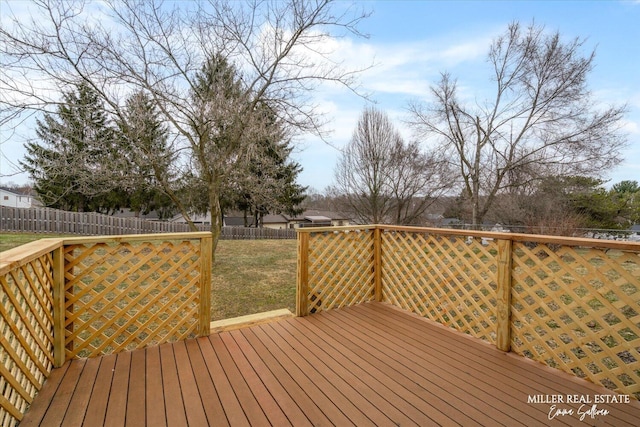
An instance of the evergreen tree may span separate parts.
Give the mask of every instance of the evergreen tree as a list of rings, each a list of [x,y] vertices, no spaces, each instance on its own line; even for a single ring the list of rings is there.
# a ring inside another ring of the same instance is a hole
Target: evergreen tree
[[[249,149],[248,138],[242,134],[250,134],[252,125],[250,114],[238,114],[247,107],[247,102],[242,98],[245,94],[239,72],[221,55],[212,55],[195,75],[191,96],[193,117],[189,124],[192,136],[193,154],[190,160],[191,169],[182,179],[180,196],[183,204],[193,213],[210,213],[212,220],[212,232],[217,232],[222,223],[222,210],[229,199],[230,190],[228,186],[232,176],[241,175],[246,168]]]
[[[127,99],[122,118],[118,122],[120,151],[126,163],[126,167],[118,172],[126,192],[127,204],[134,212],[147,214],[151,211],[156,211],[161,218],[169,218],[175,211],[174,203],[163,190],[164,186],[169,187],[173,186],[174,177],[171,171],[176,156],[168,141],[167,134],[167,129],[159,118],[159,113],[153,101],[149,95],[143,92],[137,92]]]
[[[615,220],[621,207],[610,196],[603,186],[604,181],[596,178],[579,176],[564,178],[567,184],[568,194],[568,199],[573,210],[583,217],[587,228],[604,229],[616,229],[621,228],[620,224]]]
[[[637,181],[625,180],[613,185],[611,191],[611,197],[616,205],[619,207],[618,212],[618,219],[622,227],[628,227],[634,224],[640,224],[640,187]]]
[[[265,215],[272,213],[285,213],[289,215],[297,215],[303,211],[300,205],[306,197],[305,192],[307,188],[297,184],[296,179],[302,169],[300,165],[289,158],[292,148],[288,141],[275,141],[263,140],[258,143],[258,152],[250,166],[248,173],[241,182],[238,191],[239,198],[236,207],[245,213],[245,218],[249,212],[254,217],[253,224],[260,226]]]
[[[82,211],[101,211],[119,204],[121,199],[110,177],[114,164],[113,160],[116,152],[113,148],[114,131],[109,122],[108,116],[97,93],[87,83],[79,83],[74,91],[65,92],[55,114],[46,113],[42,120],[38,120],[36,133],[40,140],[26,143],[27,154],[21,164],[30,175],[34,183],[34,188],[46,206],[67,210]]]
[[[289,158],[293,148],[286,138],[283,128],[277,122],[274,116],[266,106],[262,106],[264,119],[271,130],[264,137],[256,141],[249,166],[244,176],[238,178],[230,187],[235,189],[236,202],[235,207],[245,213],[245,225],[247,225],[247,214],[252,214],[254,226],[260,226],[265,215],[272,213],[285,213],[291,215],[295,215],[302,212],[300,205],[306,196],[305,192],[307,188],[296,183],[296,179],[302,169],[300,165]]]
[[[285,137],[284,126],[277,122],[276,116],[264,102],[256,104],[247,96],[252,93],[243,84],[240,72],[223,57],[215,55],[203,65],[197,76],[193,94],[194,107],[201,111],[198,120],[192,124],[194,133],[198,135],[201,149],[195,154],[194,173],[190,181],[191,188],[206,188],[209,204],[202,203],[202,196],[190,195],[190,202],[193,209],[207,205],[220,211],[212,213],[221,215],[223,211],[235,208],[254,215],[256,225],[264,215],[273,212],[297,213],[296,207],[304,198],[304,188],[296,184],[295,180],[300,171],[300,166],[288,159],[292,149]],[[200,178],[201,184],[193,180]]]

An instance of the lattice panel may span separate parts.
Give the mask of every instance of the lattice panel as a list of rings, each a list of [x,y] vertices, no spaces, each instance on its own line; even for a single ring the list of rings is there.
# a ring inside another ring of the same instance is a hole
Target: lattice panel
[[[53,368],[53,297],[52,254],[47,253],[21,266],[15,268],[0,276],[1,287],[0,294],[0,391],[2,404],[0,410],[0,425],[5,426],[16,425]]]
[[[200,252],[199,241],[157,242],[144,241],[137,243],[102,243],[65,246],[66,304],[66,358],[87,357],[144,347],[148,345],[189,338],[197,333],[199,309]]]
[[[372,300],[374,296],[374,246],[373,231],[369,230],[310,233],[309,248],[309,288],[308,313],[314,313],[319,311],[353,305]]]
[[[451,236],[399,231],[387,231],[382,234],[382,284],[383,300],[433,320],[495,344],[496,285],[495,280],[497,268],[495,256],[497,252],[495,241],[462,236]]]
[[[552,366],[588,379],[613,390],[640,398],[640,253],[529,243],[515,243],[513,258],[512,309],[512,347],[513,351]]]

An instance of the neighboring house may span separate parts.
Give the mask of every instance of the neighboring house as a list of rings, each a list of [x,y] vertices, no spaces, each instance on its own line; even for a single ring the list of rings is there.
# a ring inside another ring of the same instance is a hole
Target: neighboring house
[[[113,214],[114,217],[125,218],[138,218],[150,221],[160,221],[159,215],[156,211],[152,211],[147,214],[139,213],[141,212],[136,212],[128,208],[122,208]]]
[[[271,215],[265,216],[263,223],[263,227],[268,228],[282,229],[287,228],[317,227],[336,226],[344,226],[351,225],[352,220],[346,216],[338,213],[329,211],[308,210],[297,216],[291,216],[283,214],[279,215]]]
[[[273,214],[275,215],[270,214],[263,217],[262,224],[264,228],[277,229],[285,229],[289,228],[289,217],[285,215],[281,214]]]
[[[223,226],[230,227],[245,227],[245,220],[244,216],[240,213],[233,213],[228,216],[226,214],[223,219]],[[254,227],[253,221],[253,217],[248,215],[247,219],[247,227]]]
[[[190,216],[190,217],[194,224],[211,225],[211,216],[208,212],[206,215],[200,215],[194,214]],[[188,223],[185,219],[182,214],[179,214],[170,219],[170,222],[183,223]]]
[[[302,227],[341,226],[352,225],[352,220],[345,216],[334,212],[326,211],[308,210],[297,216],[292,216],[285,214],[273,214],[265,215],[262,219],[262,227],[273,229],[290,229]],[[244,213],[240,212],[231,212],[223,217],[223,226],[228,227],[245,227]],[[209,214],[205,215],[192,215],[194,223],[199,224],[210,225],[211,221]],[[177,222],[186,223],[182,215],[177,215],[170,221]],[[248,223],[248,227],[254,227],[254,218],[250,215],[247,219]]]
[[[4,189],[0,189],[0,205],[5,206],[17,208],[29,208],[35,205],[35,201],[33,196],[26,194],[20,194]]]

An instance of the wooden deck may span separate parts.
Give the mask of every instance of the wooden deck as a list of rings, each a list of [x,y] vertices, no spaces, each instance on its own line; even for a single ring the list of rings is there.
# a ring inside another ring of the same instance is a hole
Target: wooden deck
[[[640,418],[640,402],[603,404],[594,402],[608,390],[510,353],[503,353],[492,346],[382,303],[368,303],[353,307],[285,320],[138,351],[92,359],[76,360],[53,372],[19,426],[164,426],[231,426],[384,425],[464,425],[506,426],[587,425],[638,426]],[[588,400],[581,410],[597,408],[600,413],[594,417],[586,412],[581,422],[580,403],[566,403],[572,396]],[[553,404],[557,410],[572,410],[573,414],[557,415],[551,419]],[[533,396],[550,400],[543,403],[528,403]]]

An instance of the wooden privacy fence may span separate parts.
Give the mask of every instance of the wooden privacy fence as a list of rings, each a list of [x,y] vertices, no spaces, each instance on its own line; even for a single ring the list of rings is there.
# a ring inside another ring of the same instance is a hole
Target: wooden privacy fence
[[[296,239],[296,231],[293,229],[281,229],[238,227],[223,227],[221,231],[220,238],[224,240],[244,240],[267,239]]]
[[[532,235],[386,226],[374,226],[298,230],[298,286],[297,315],[302,316],[319,311],[371,301],[387,302],[494,344],[502,350],[514,352],[625,394],[640,398],[640,243]]]
[[[71,212],[48,208],[16,208],[0,206],[0,231],[65,234],[82,235],[114,235],[164,233],[190,232],[191,230],[187,224],[167,221],[151,221],[140,218],[125,218],[91,212]],[[200,231],[210,231],[210,226],[199,225]]]
[[[80,235],[109,235],[190,232],[189,224],[165,221],[151,221],[139,218],[125,218],[91,212],[70,212],[47,208],[17,208],[0,206],[0,231]],[[222,227],[220,238],[225,240],[248,239],[296,239],[296,233],[294,229],[247,228],[243,227]],[[200,231],[211,231],[211,225],[196,224]]]
[[[209,334],[212,248],[210,232],[195,233],[139,235],[61,239],[43,239],[3,252],[0,261],[0,281],[2,285],[0,296],[0,370],[2,374],[0,385],[0,426],[14,425],[20,420],[53,367],[61,366],[67,359],[119,352],[182,339],[192,336]]]

